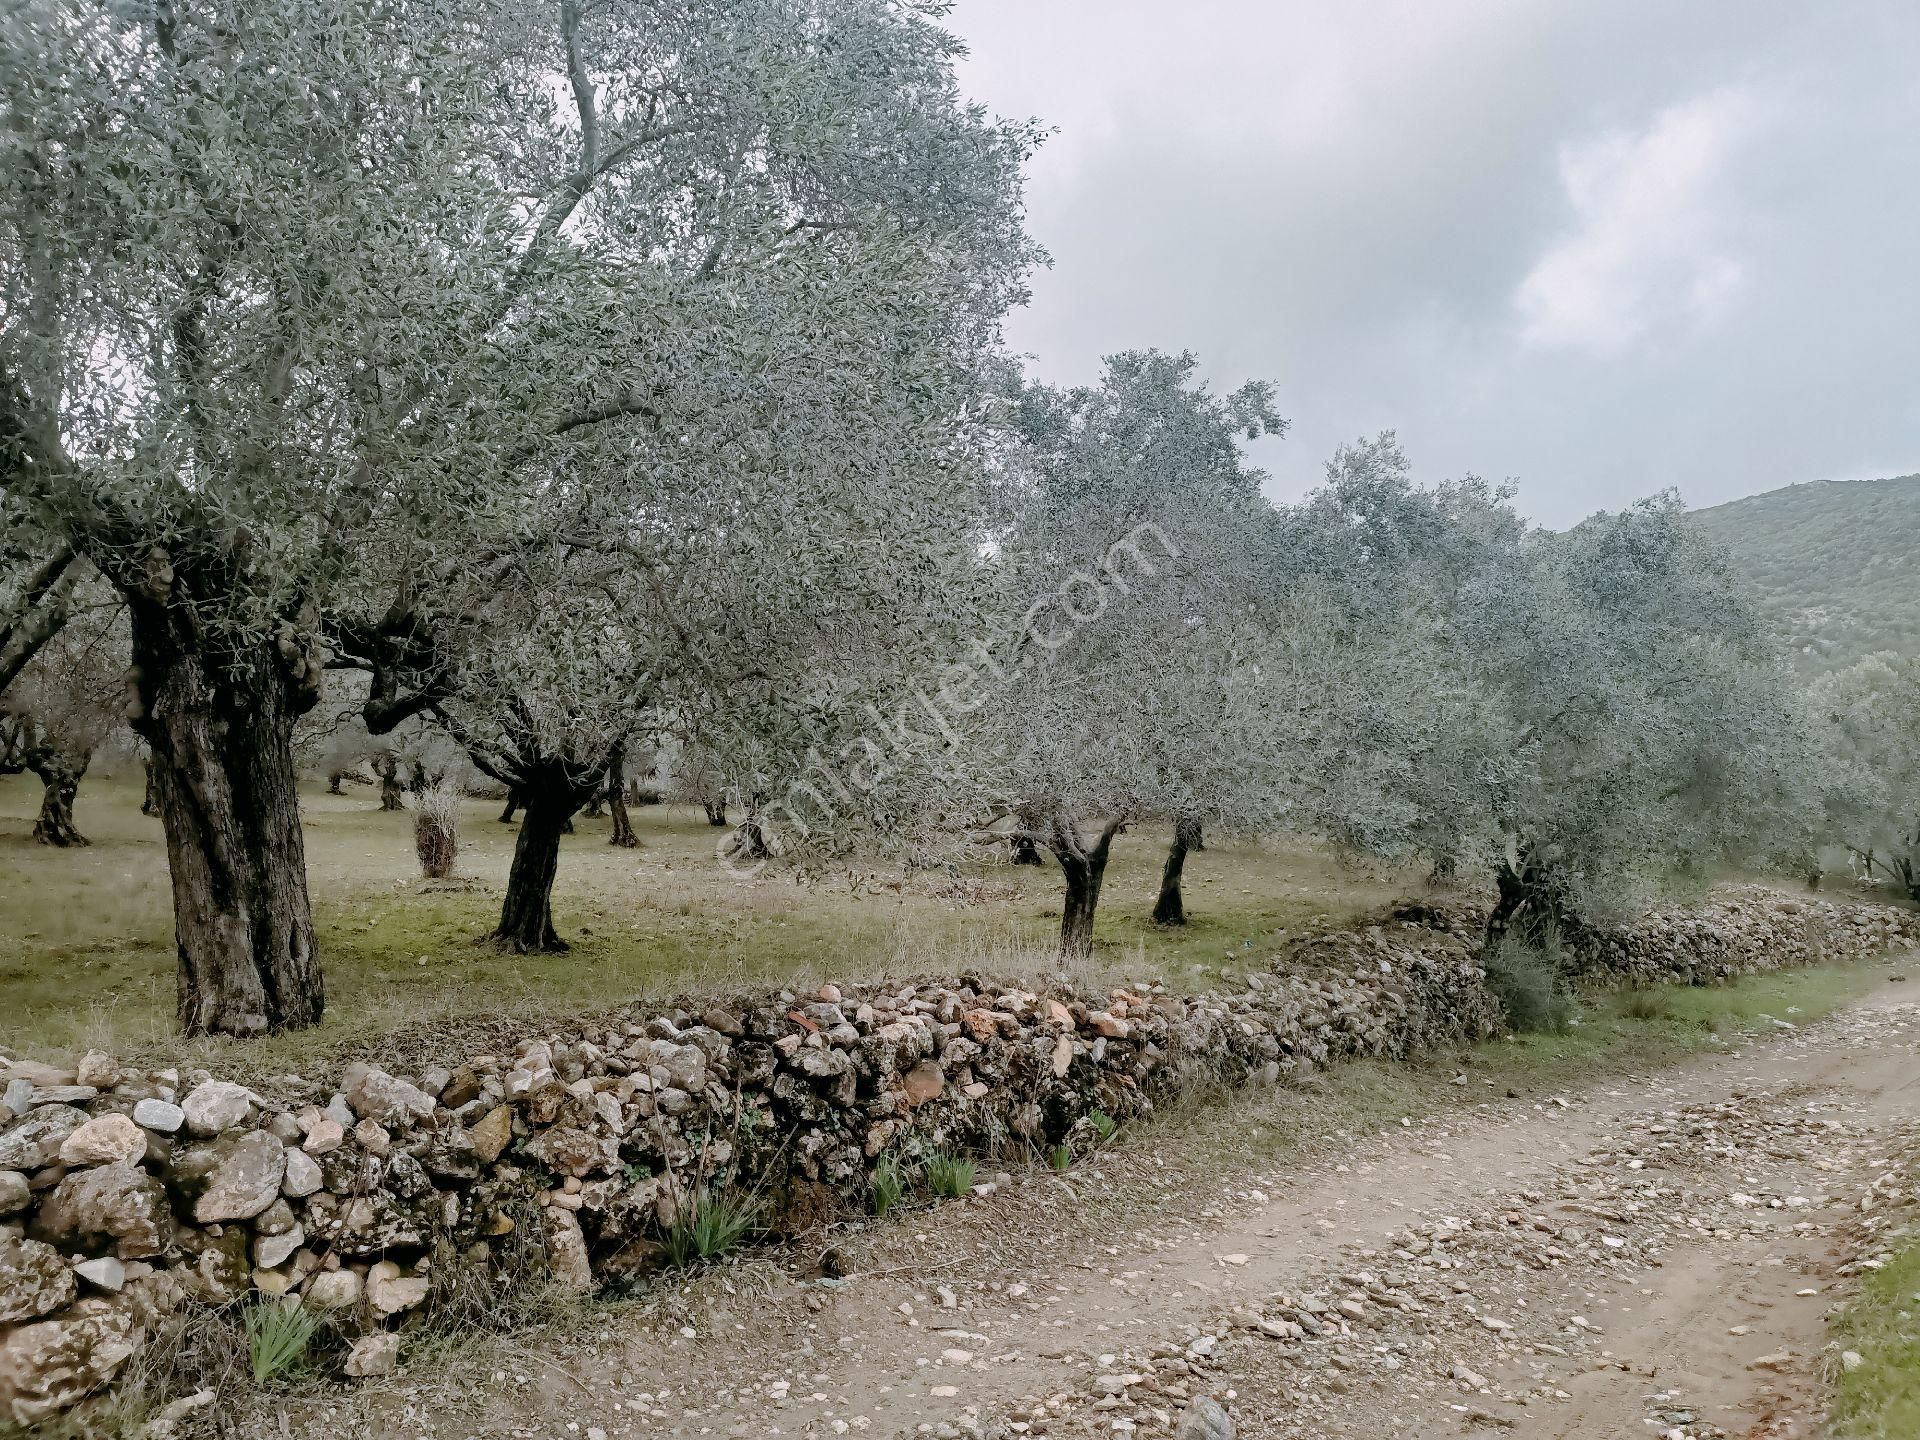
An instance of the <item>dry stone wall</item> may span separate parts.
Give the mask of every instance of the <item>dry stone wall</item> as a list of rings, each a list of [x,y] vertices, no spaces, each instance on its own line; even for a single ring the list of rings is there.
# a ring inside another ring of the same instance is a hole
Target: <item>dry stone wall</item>
[[[331,1082],[249,1088],[197,1071],[129,1068],[96,1051],[71,1068],[12,1058],[0,1064],[0,1415],[32,1424],[108,1385],[160,1319],[182,1306],[223,1304],[254,1294],[321,1309],[358,1335],[347,1373],[372,1373],[393,1362],[393,1333],[447,1303],[473,1276],[541,1274],[583,1291],[657,1266],[662,1231],[708,1187],[753,1190],[776,1231],[795,1232],[863,1200],[883,1154],[909,1162],[937,1151],[995,1157],[1069,1142],[1100,1114],[1124,1122],[1201,1086],[1271,1082],[1361,1056],[1400,1058],[1488,1037],[1500,1019],[1475,957],[1483,914],[1411,904],[1366,927],[1300,940],[1231,993],[1181,997],[1149,984],[1096,997],[1034,990],[976,975],[884,988],[767,994],[582,1025],[455,1065],[402,1076],[357,1061]],[[1592,979],[1709,981],[1782,966],[1864,958],[1920,940],[1920,915],[1879,905],[1793,899],[1756,887],[1598,935],[1581,962]]]

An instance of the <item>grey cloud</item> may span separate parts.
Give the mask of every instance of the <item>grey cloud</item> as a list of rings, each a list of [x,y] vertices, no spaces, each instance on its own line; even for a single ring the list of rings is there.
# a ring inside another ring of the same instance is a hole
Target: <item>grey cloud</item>
[[[1920,6],[1855,1],[1815,7],[1758,0],[1632,1],[1606,6],[1467,0],[1457,3],[1150,4],[1142,0],[962,0],[948,22],[974,47],[962,84],[1002,113],[1037,114],[1062,130],[1033,166],[1030,223],[1057,261],[1009,332],[1049,379],[1089,378],[1103,352],[1143,345],[1195,349],[1219,382],[1272,378],[1295,430],[1259,451],[1281,497],[1308,489],[1336,444],[1383,427],[1397,428],[1420,474],[1515,477],[1528,510],[1553,524],[1675,484],[1697,505],[1801,480],[1920,469],[1920,290],[1909,252],[1920,213],[1920,92],[1908,73],[1920,51]]]

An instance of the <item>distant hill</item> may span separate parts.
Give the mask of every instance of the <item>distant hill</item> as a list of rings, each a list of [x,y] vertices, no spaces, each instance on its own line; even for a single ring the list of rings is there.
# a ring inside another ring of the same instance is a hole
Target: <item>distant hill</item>
[[[1741,561],[1792,648],[1800,668],[1811,673],[1843,666],[1880,649],[1920,655],[1920,474],[1870,481],[1848,482],[1823,481],[1796,485],[1694,512],[1697,519]]]

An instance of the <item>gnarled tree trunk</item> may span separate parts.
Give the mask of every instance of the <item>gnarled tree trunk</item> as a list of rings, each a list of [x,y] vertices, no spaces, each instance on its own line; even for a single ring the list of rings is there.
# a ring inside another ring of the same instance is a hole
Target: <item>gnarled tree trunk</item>
[[[765,830],[761,815],[757,810],[749,810],[726,843],[726,852],[730,857],[744,859],[771,859],[774,852]]]
[[[144,815],[157,816],[160,812],[154,763],[150,755],[142,760],[145,782],[145,787],[141,811]]]
[[[1528,943],[1537,943],[1556,935],[1578,948],[1586,931],[1563,879],[1535,845],[1520,845],[1513,860],[1502,859],[1495,870],[1496,902],[1490,913],[1484,943],[1489,952],[1511,933]]]
[[[519,789],[510,786],[507,791],[504,808],[498,819],[501,824],[509,824],[513,822],[516,812],[523,804],[523,798]]]
[[[184,1033],[247,1036],[317,1023],[325,1001],[308,894],[292,744],[294,721],[318,699],[317,670],[294,676],[275,643],[260,643],[239,654],[210,653],[189,607],[132,590],[128,596],[137,715],[131,722],[152,751],[156,796],[167,839],[179,963],[178,1016]]]
[[[90,753],[48,755],[31,765],[43,785],[42,803],[32,831],[33,838],[40,843],[61,847],[87,846],[90,842],[76,828],[73,813],[73,805],[79,783],[90,762]]]
[[[1086,845],[1076,821],[1057,816],[1052,822],[1044,842],[1060,865],[1065,883],[1060,940],[1061,958],[1083,957],[1091,952],[1095,916],[1113,839],[1126,827],[1126,817],[1117,817],[1106,823],[1093,845]]]
[[[524,809],[498,925],[485,939],[499,948],[519,953],[563,953],[571,947],[557,935],[552,920],[552,895],[562,836],[570,830],[571,817],[589,792],[572,784],[563,767],[553,764],[528,775],[515,792]]]
[[[707,800],[702,802],[706,820],[709,825],[715,827],[725,827],[729,823],[724,801]]]
[[[624,745],[616,745],[608,764],[604,797],[613,821],[609,844],[620,848],[637,848],[639,842],[633,830],[628,810],[624,769]]]
[[[398,760],[392,756],[382,756],[373,763],[380,780],[380,810],[384,812],[404,810],[404,792],[398,778]]]
[[[1152,915],[1153,923],[1165,925],[1184,925],[1186,921],[1181,884],[1185,861],[1190,851],[1204,849],[1201,821],[1193,817],[1181,817],[1176,820],[1173,837],[1163,869],[1159,893]]]

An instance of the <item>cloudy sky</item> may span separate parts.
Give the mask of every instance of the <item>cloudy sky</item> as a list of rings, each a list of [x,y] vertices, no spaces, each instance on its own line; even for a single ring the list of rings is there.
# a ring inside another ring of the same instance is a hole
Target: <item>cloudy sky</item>
[[[1258,450],[1279,498],[1310,488],[1337,444],[1383,428],[1397,429],[1421,476],[1513,477],[1528,512],[1554,525],[1673,485],[1697,506],[1804,480],[1863,478],[1920,471],[1920,2],[1905,0],[1148,0],[958,0],[948,23],[971,44],[962,86],[1001,114],[1038,116],[1058,130],[1030,168],[1030,228],[1055,258],[1010,334],[1049,380],[1091,379],[1103,353],[1140,346],[1195,350],[1216,382],[1271,378],[1293,431]]]

